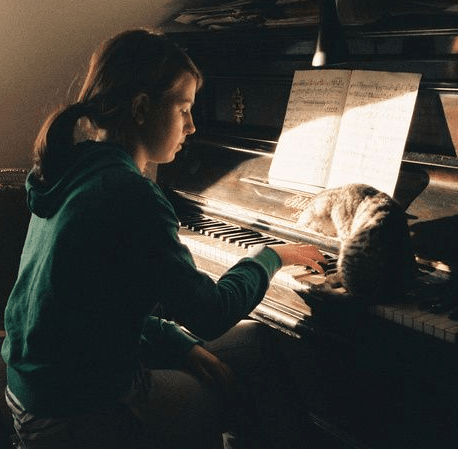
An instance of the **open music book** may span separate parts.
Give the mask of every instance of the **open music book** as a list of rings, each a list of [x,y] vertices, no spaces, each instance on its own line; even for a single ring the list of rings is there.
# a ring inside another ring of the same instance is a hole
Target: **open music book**
[[[367,183],[393,196],[396,184],[420,82],[421,74],[355,70],[318,69],[295,72],[282,130],[269,172],[269,184],[312,193],[349,183]]]

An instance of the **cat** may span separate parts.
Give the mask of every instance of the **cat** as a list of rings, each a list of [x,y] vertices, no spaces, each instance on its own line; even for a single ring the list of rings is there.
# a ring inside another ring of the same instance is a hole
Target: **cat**
[[[350,295],[363,299],[373,298],[374,300],[391,299],[404,295],[411,286],[415,278],[416,264],[407,223],[407,215],[398,203],[388,195],[368,185],[362,184],[349,184],[341,187],[328,189],[316,195],[301,213],[297,222],[299,227],[333,237],[337,237],[340,242],[340,248],[337,264],[337,272],[329,277],[328,281],[333,285],[342,285]]]

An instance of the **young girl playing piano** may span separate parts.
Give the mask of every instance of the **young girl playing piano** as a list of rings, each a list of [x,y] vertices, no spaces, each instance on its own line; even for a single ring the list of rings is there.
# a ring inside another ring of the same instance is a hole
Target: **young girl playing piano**
[[[289,398],[282,397],[282,382],[275,382],[276,354],[267,348],[272,334],[263,325],[244,319],[262,299],[272,275],[283,265],[298,263],[316,266],[324,258],[314,246],[297,244],[261,248],[239,261],[216,282],[197,270],[189,250],[179,242],[177,216],[158,186],[141,174],[147,162],[164,163],[172,161],[188,135],[195,132],[191,109],[203,79],[200,72],[185,53],[160,34],[144,30],[127,31],[107,41],[93,56],[78,99],[47,119],[35,142],[33,166],[26,183],[32,217],[23,251],[18,277],[7,306],[5,320],[7,335],[2,350],[8,373],[7,401],[13,413],[17,433],[26,448],[111,448],[221,448],[221,433],[233,430],[245,447],[265,447],[264,436],[273,447],[293,447],[292,437],[299,426],[287,412]],[[76,128],[87,133],[86,141],[75,142]]]

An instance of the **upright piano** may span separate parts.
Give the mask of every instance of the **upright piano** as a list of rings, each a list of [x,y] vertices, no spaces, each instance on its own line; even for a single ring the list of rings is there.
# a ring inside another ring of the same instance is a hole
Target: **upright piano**
[[[152,165],[148,174],[156,179],[174,204],[181,222],[181,239],[190,247],[199,268],[216,279],[255,243],[306,242],[316,244],[329,258],[328,270],[332,268],[339,251],[339,241],[295,226],[298,215],[311,198],[311,194],[269,185],[267,176],[283,122],[294,71],[314,68],[317,47],[328,45],[320,64],[328,67],[415,72],[423,75],[394,196],[409,214],[409,224],[420,273],[415,285],[404,298],[385,298],[374,304],[369,297],[366,305],[353,301],[344,289],[329,287],[324,276],[299,266],[283,268],[275,277],[261,304],[252,312],[251,317],[276,329],[291,342],[290,364],[300,386],[298,393],[314,426],[329,436],[334,448],[409,449],[458,449],[458,40],[458,16],[451,14],[410,14],[382,16],[370,24],[337,24],[326,28],[323,22],[307,26],[239,26],[222,30],[192,29],[173,29],[168,34],[191,55],[206,76],[203,89],[198,95],[194,111],[197,130],[173,163],[156,169]]]

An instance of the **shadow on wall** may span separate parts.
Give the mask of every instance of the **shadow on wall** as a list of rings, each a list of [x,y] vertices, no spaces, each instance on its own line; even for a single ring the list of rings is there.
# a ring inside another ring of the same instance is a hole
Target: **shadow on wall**
[[[79,0],[75,2],[60,2],[56,0],[22,0],[18,2],[1,1],[0,18],[0,58],[1,62],[0,117],[0,167],[16,167],[27,168],[31,166],[31,147],[43,120],[60,104],[69,101],[69,90],[74,94],[84,72],[91,53],[101,42],[111,36],[127,29],[142,27],[159,27],[184,6],[185,0],[134,0],[124,1],[102,0]]]

